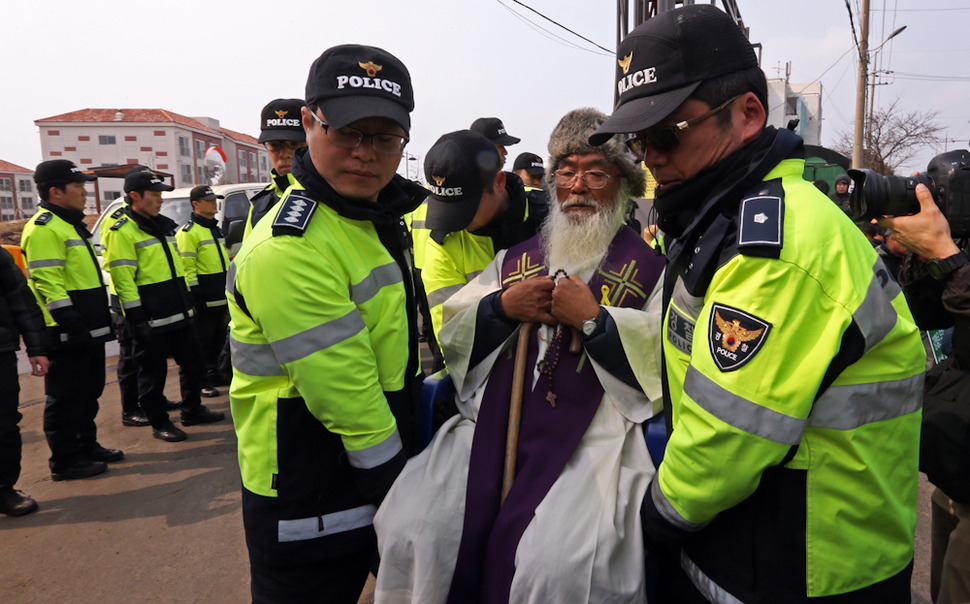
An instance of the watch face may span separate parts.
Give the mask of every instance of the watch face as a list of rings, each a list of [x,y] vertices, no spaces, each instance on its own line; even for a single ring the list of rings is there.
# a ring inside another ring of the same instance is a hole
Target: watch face
[[[591,319],[589,320],[585,320],[582,324],[582,331],[584,335],[589,335],[597,328],[597,323],[595,319]]]

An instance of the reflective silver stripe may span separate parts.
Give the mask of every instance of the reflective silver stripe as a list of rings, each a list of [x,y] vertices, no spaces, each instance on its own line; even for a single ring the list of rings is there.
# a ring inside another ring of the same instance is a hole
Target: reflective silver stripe
[[[283,365],[298,360],[348,339],[365,329],[365,324],[356,309],[341,317],[304,331],[271,343],[272,348],[280,364]]]
[[[703,409],[728,424],[740,430],[781,444],[794,445],[801,441],[808,420],[790,416],[760,405],[731,393],[697,370],[694,366],[689,366],[686,377],[683,391]]]
[[[111,261],[108,265],[109,269],[122,266],[133,266],[137,267],[137,260],[131,259],[119,259]]]
[[[169,244],[177,245],[177,241],[175,237],[173,236],[166,236],[165,238],[166,242],[171,243]]]
[[[180,256],[185,257],[197,257],[197,253],[193,252],[186,252],[182,251],[184,252],[180,252]]]
[[[151,246],[152,245],[159,244],[160,242],[157,238],[152,238],[141,241],[137,242],[132,246],[136,249],[139,249]]]
[[[426,220],[414,220],[411,224],[411,228],[412,230],[419,229],[426,229]]]
[[[111,327],[104,327],[93,330],[90,330],[90,335],[95,338],[105,336],[111,333]]]
[[[186,319],[187,318],[186,314],[182,313],[176,313],[176,314],[158,319],[153,319],[149,320],[149,325],[152,327],[159,327],[173,324]]]
[[[442,304],[466,285],[467,284],[454,284],[454,285],[443,287],[427,293],[428,303],[431,308]]]
[[[49,310],[55,310],[61,308],[69,307],[73,305],[70,297],[65,299],[59,300],[51,302],[46,305]]]
[[[870,282],[864,299],[859,307],[853,314],[853,318],[863,334],[866,344],[865,350],[868,351],[881,341],[895,326],[897,319],[896,312],[891,303],[891,298],[887,298],[887,293],[880,284],[878,279],[875,275]]]
[[[709,523],[693,523],[683,518],[670,503],[663,493],[658,480],[656,476],[652,482],[650,495],[652,502],[662,517],[669,523],[678,529],[690,532],[696,532],[705,527]]]
[[[466,274],[466,278],[467,282],[470,282],[476,278],[482,271],[483,270],[477,270]]]
[[[59,339],[60,342],[67,342],[69,338],[68,334],[66,333],[61,333]]]
[[[894,300],[902,291],[896,280],[889,277],[889,271],[884,262],[881,256],[879,256],[876,263],[873,268],[876,279],[880,281],[882,289],[890,301]]]
[[[47,259],[45,260],[38,260],[28,261],[27,266],[29,270],[38,268],[51,267],[66,266],[66,260],[62,259]]]
[[[200,240],[198,243],[198,247],[200,247],[204,245],[214,244],[216,243],[214,239],[207,239],[205,240]]]
[[[393,434],[385,440],[378,444],[368,448],[360,450],[347,450],[348,461],[352,467],[364,469],[369,469],[377,467],[385,463],[390,460],[403,449],[401,438],[399,433],[396,429]]]
[[[231,361],[234,368],[247,375],[254,376],[285,376],[286,372],[282,368],[271,347],[267,344],[253,344],[241,342],[230,336]]]
[[[715,604],[744,604],[739,600],[715,582],[708,576],[681,550],[681,566],[694,585],[707,600]]]
[[[85,242],[83,240],[77,239],[75,240],[66,240],[65,243],[65,247],[85,246]]]
[[[228,305],[228,300],[222,299],[223,300],[206,301],[205,305],[207,308],[218,307]]]
[[[142,306],[142,302],[140,298],[132,301],[127,302],[123,301],[121,303],[123,309],[126,310],[136,308]]]
[[[924,374],[896,380],[852,385],[830,386],[816,403],[808,422],[812,427],[842,430],[851,430],[870,423],[902,417],[918,410],[921,406],[923,389]]]
[[[376,507],[371,504],[358,507],[317,517],[289,520],[280,520],[278,524],[278,536],[279,542],[290,542],[308,540],[348,531],[373,525],[373,519],[376,513]]]
[[[194,287],[198,285],[198,279],[188,280],[188,284],[190,287]]]
[[[374,297],[382,287],[403,282],[400,268],[394,263],[389,263],[384,265],[376,267],[362,280],[356,284],[351,284],[349,288],[350,298],[355,304],[360,305]]]
[[[227,280],[226,291],[234,297],[235,297],[236,293],[235,282],[237,267],[233,261],[228,267],[227,276]]]

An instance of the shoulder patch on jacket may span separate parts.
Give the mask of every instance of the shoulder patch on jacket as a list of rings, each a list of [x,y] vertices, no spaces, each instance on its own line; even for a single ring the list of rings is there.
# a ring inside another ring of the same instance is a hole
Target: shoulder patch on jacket
[[[784,191],[779,180],[773,180],[764,183],[757,191],[741,200],[739,217],[738,249],[741,254],[764,257],[778,258],[783,247],[784,207]]]
[[[191,220],[184,225],[183,226],[181,230],[187,232],[190,230],[195,223]]]
[[[121,218],[110,227],[110,230],[115,231],[116,231],[124,224],[129,220],[129,216],[125,216]]]
[[[303,195],[294,192],[287,196],[280,207],[272,224],[273,236],[288,235],[303,236],[308,226],[310,220],[318,205],[316,201]]]
[[[53,213],[49,212],[45,212],[37,217],[34,222],[35,224],[40,225],[45,225],[53,218]]]
[[[125,213],[125,211],[124,213],[125,207],[123,206],[118,208],[110,215],[111,218],[118,219],[122,217]]]
[[[733,371],[743,366],[759,351],[767,337],[772,325],[761,319],[743,311],[720,304],[714,304],[711,313],[709,329],[709,337],[711,352],[714,362],[722,372]]]

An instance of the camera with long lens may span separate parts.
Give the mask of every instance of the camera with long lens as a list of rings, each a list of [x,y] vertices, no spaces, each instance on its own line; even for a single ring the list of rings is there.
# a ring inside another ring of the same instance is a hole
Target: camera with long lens
[[[910,177],[880,175],[869,169],[858,170],[851,169],[847,172],[855,185],[850,197],[850,217],[857,222],[868,222],[872,219],[884,216],[912,215],[919,212],[920,206],[915,193],[916,186],[921,183],[928,187],[936,203],[949,222],[952,236],[957,239],[970,236],[970,150],[955,150],[935,156],[928,164],[926,172]]]

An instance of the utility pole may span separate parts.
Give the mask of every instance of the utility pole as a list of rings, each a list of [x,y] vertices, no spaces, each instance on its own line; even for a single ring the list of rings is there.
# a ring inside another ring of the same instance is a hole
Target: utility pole
[[[856,169],[862,169],[863,151],[863,134],[866,115],[865,108],[866,99],[868,57],[869,13],[870,0],[862,0],[859,48],[859,62],[853,148],[852,161],[852,167]]]

